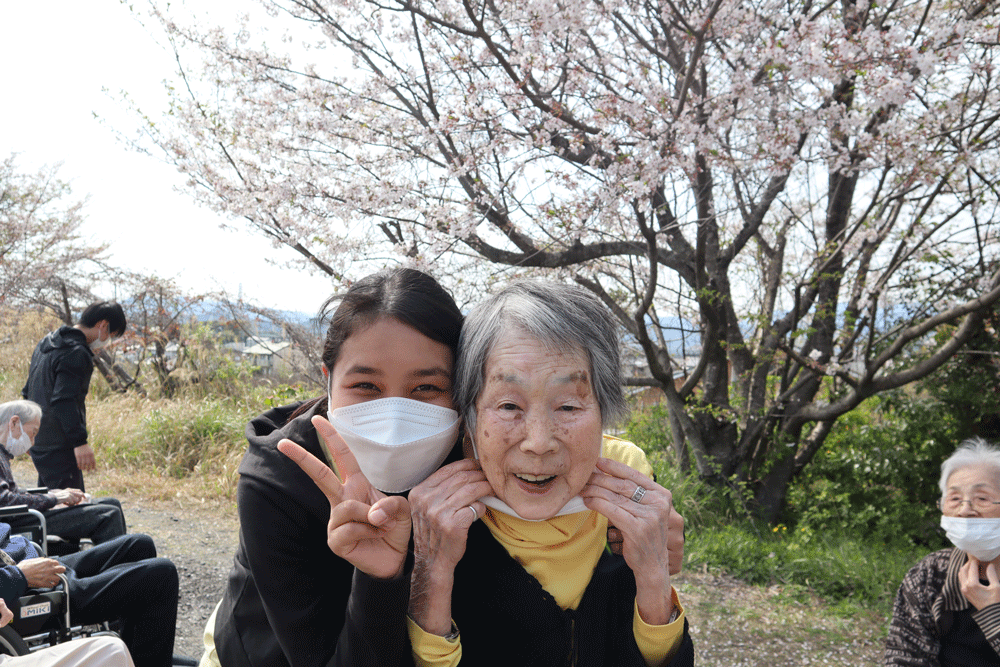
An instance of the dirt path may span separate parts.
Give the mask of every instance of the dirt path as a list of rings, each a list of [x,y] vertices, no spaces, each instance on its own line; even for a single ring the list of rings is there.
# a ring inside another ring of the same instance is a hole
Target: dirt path
[[[175,653],[199,657],[202,651],[202,634],[206,621],[221,597],[225,581],[231,567],[238,540],[238,522],[234,511],[226,511],[218,507],[185,506],[181,504],[120,498],[126,510],[126,520],[130,531],[146,533],[154,538],[160,556],[167,557],[175,563],[179,574],[180,590],[177,631],[175,641]]]

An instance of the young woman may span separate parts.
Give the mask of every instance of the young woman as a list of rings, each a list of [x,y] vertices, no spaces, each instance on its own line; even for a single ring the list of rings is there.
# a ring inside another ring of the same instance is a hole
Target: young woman
[[[457,442],[458,418],[452,407],[452,371],[463,316],[452,299],[433,278],[413,269],[381,272],[356,282],[340,300],[326,336],[322,358],[329,398],[272,409],[248,424],[249,448],[241,464],[237,498],[240,521],[240,542],[222,601],[206,628],[206,651],[201,664],[228,667],[404,664],[410,660],[405,620],[410,578],[403,568],[410,536],[409,507],[404,498],[379,492],[404,492],[421,480],[403,474],[414,469],[431,472],[446,461],[462,457]],[[302,458],[306,452],[333,465],[339,455],[344,487],[337,483],[337,497],[328,496],[276,445],[284,440],[282,449]],[[361,524],[332,514],[332,508],[348,513],[360,511]],[[347,463],[337,451],[348,450],[343,438],[350,439],[353,455]],[[327,526],[343,523],[327,542]],[[337,427],[336,432],[323,418],[330,417]],[[366,564],[356,570],[352,562]]]

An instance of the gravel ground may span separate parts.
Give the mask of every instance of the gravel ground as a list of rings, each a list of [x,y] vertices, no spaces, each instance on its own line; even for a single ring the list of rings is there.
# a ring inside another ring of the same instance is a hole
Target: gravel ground
[[[220,599],[238,542],[238,521],[234,511],[225,511],[217,507],[185,507],[160,501],[131,500],[120,497],[126,512],[126,519],[130,532],[140,532],[152,535],[160,555],[175,562],[179,574],[180,590],[175,647],[175,653],[199,658],[203,650],[202,635],[206,621]]]

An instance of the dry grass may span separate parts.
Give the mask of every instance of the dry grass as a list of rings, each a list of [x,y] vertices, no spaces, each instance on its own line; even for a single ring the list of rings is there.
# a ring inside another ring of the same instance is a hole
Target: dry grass
[[[184,496],[196,499],[220,498],[227,503],[234,499],[237,466],[245,448],[243,430],[247,421],[265,408],[259,394],[248,390],[245,397],[215,399],[181,392],[175,399],[152,399],[129,393],[124,395],[112,393],[99,373],[95,371],[87,401],[88,431],[102,470],[96,475],[88,477],[88,484],[99,485],[104,493],[140,492],[145,497],[164,500]],[[12,316],[0,323],[0,402],[18,398],[27,375],[31,354],[38,341],[60,323],[53,318],[29,313]]]

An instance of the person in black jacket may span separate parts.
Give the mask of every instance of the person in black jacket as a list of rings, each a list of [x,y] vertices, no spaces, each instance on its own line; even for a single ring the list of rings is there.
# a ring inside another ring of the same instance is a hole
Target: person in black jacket
[[[329,300],[327,308],[339,300],[328,329],[323,352],[323,371],[330,385],[328,398],[273,409],[250,422],[247,428],[249,447],[239,467],[237,499],[240,522],[240,540],[223,598],[206,627],[206,652],[201,664],[229,667],[315,667],[337,665],[390,667],[411,662],[404,618],[409,591],[409,573],[402,558],[385,569],[376,566],[357,570],[342,550],[327,544],[327,527],[331,517],[331,502],[300,468],[277,448],[278,442],[295,442],[315,457],[334,465],[317,436],[317,427],[333,431],[323,418],[338,409],[383,399],[406,399],[410,403],[448,412],[451,407],[451,371],[463,316],[452,298],[432,277],[409,268],[371,275],[356,282],[344,296]],[[377,507],[378,535],[367,542],[373,549],[406,554],[410,533],[409,509],[402,495],[388,495],[366,486],[365,495]],[[455,433],[445,437],[443,451],[453,459],[461,455]]]
[[[22,397],[40,405],[43,411],[41,425],[30,453],[38,473],[38,485],[55,489],[85,489],[82,471],[95,469],[94,451],[88,443],[85,402],[94,365],[93,352],[124,333],[127,325],[122,307],[116,303],[100,302],[89,305],[82,313],[78,325],[64,326],[44,337],[33,351],[27,382],[22,390]]]

